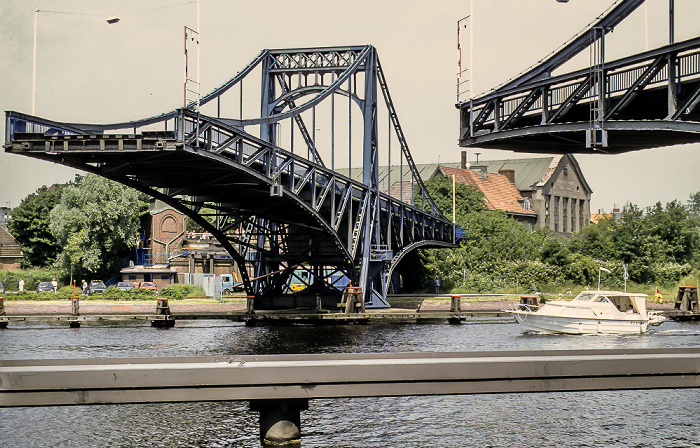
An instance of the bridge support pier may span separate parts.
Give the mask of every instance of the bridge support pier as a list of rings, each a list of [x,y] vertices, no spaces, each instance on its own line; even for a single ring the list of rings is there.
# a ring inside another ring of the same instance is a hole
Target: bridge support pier
[[[260,441],[263,446],[268,447],[280,446],[301,445],[300,412],[308,409],[308,399],[280,399],[278,400],[270,399],[268,400],[250,400],[250,409],[260,413],[259,423],[260,427]]]

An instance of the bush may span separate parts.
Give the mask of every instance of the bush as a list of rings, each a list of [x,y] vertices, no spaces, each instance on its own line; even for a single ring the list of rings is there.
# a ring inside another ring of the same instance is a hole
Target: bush
[[[156,298],[157,294],[154,290],[139,289],[123,290],[118,289],[114,286],[109,286],[104,294],[94,294],[90,295],[90,299],[98,299],[100,298],[112,300],[151,300]]]
[[[171,299],[176,300],[182,299],[188,297],[206,297],[204,290],[200,287],[194,285],[184,284],[172,284],[167,286],[162,289],[160,294]]]
[[[59,290],[58,292],[43,292],[37,293],[33,291],[25,291],[21,292],[16,291],[14,292],[6,292],[3,296],[5,300],[43,301],[50,300],[68,300],[72,296],[72,292],[63,291]]]
[[[6,291],[18,291],[18,282],[21,277],[24,281],[24,291],[35,291],[39,283],[43,281],[50,281],[54,278],[60,278],[60,272],[54,269],[34,268],[32,269],[17,271],[10,271],[4,270],[0,271],[0,281],[3,285]]]

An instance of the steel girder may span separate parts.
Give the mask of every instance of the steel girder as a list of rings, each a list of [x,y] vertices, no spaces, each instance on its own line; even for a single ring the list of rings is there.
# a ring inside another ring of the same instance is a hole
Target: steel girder
[[[497,90],[481,97],[458,105],[461,114],[460,145],[504,149],[523,152],[580,152],[591,151],[584,146],[586,133],[591,128],[590,113],[591,103],[597,102],[596,92],[604,91],[603,126],[609,134],[607,152],[618,153],[647,148],[700,141],[700,37],[604,64],[604,86],[597,86],[596,77],[587,69]]]
[[[248,74],[253,67],[263,67],[262,118],[246,120],[209,117],[186,108],[158,116],[166,131],[140,130],[141,126],[153,127],[155,118],[112,125],[89,125],[58,123],[14,112],[7,112],[5,151],[46,160],[93,172],[146,192],[185,213],[215,235],[239,264],[246,289],[258,308],[278,308],[315,305],[319,295],[326,306],[335,306],[339,295],[338,280],[340,273],[364,288],[366,304],[384,306],[389,277],[404,253],[417,246],[452,246],[455,230],[426,195],[426,211],[402,202],[377,189],[378,149],[376,134],[377,88],[381,86],[409,168],[415,173],[419,187],[424,191],[396,117],[374,48],[370,46],[286,51],[266,50],[242,72]],[[278,147],[269,126],[287,118],[299,126],[301,113],[333,94],[349,96],[362,110],[364,133],[363,181],[350,179],[324,166],[311,138],[305,138],[312,160]],[[316,281],[302,292],[290,294],[288,281],[299,269],[312,273]],[[331,81],[326,83],[315,81],[312,89],[302,83],[291,89],[290,77],[312,74]],[[340,86],[358,72],[364,73],[364,95]],[[260,125],[262,139],[243,131],[245,125]],[[311,100],[298,106],[295,102],[307,95],[315,95]],[[236,83],[229,82],[214,92],[224,93]],[[104,133],[119,127],[128,129],[123,133]],[[210,102],[215,96],[209,95],[202,99]],[[242,81],[241,72],[235,79]]]

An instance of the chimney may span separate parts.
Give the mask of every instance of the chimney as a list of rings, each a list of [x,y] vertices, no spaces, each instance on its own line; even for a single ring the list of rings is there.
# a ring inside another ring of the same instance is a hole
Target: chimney
[[[502,175],[506,177],[513,184],[515,184],[515,173],[513,169],[500,169],[498,172],[499,175]]]
[[[473,165],[469,168],[474,171],[478,174],[481,179],[487,179],[487,166],[483,165]]]
[[[467,167],[467,154],[466,150],[463,150],[461,153],[461,161],[460,168],[462,169],[466,169]]]

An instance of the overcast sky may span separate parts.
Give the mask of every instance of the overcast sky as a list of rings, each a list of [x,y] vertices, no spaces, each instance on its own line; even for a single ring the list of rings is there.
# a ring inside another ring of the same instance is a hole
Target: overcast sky
[[[148,117],[182,105],[183,53],[183,26],[196,27],[196,3],[192,1],[139,0],[69,1],[0,1],[0,103],[2,109],[31,113],[34,9],[38,7],[36,115],[56,121],[106,123]],[[236,74],[263,49],[373,44],[377,49],[402,126],[416,163],[459,161],[461,148],[457,145],[460,117],[456,109],[457,21],[469,14],[469,0],[453,1],[382,0],[362,1],[200,0],[202,92],[208,92]],[[567,4],[551,0],[474,0],[474,91],[484,92],[528,68],[577,33],[610,6],[613,0],[570,0]],[[693,144],[613,155],[576,155],[593,193],[591,211],[632,203],[643,206],[677,199],[683,202],[700,189],[699,145]],[[56,165],[2,152],[0,156],[0,206],[16,207],[24,197],[41,186],[71,180],[76,172]],[[642,6],[606,39],[608,60],[644,51],[647,40],[651,49],[668,43],[668,0],[648,0],[648,27]],[[700,1],[676,0],[676,42],[700,35]],[[478,151],[482,160],[534,156],[494,150],[468,149],[470,161]],[[121,17],[117,24],[107,25],[106,17]]]

